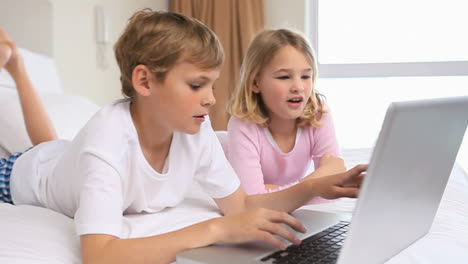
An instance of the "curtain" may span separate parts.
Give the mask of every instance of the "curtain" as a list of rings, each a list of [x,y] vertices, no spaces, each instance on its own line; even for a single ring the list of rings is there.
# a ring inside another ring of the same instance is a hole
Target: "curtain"
[[[240,65],[250,42],[256,33],[264,27],[264,0],[170,0],[170,11],[177,12],[198,19],[212,29],[218,36],[224,48],[226,59],[219,78],[215,85],[215,95],[217,103],[211,110],[210,117],[212,125],[214,130],[226,130],[229,117],[226,110],[228,100],[238,81]]]

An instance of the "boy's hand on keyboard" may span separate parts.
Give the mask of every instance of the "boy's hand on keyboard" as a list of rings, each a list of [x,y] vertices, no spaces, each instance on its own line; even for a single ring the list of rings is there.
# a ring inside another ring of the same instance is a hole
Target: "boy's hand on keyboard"
[[[281,249],[285,249],[285,245],[275,235],[285,239],[295,244],[299,244],[300,240],[282,224],[288,225],[293,229],[300,232],[305,232],[304,226],[295,218],[287,213],[261,208],[251,209],[238,214],[230,215],[219,218],[213,219],[215,222],[215,232],[219,234],[218,241],[226,243],[239,243],[253,241],[263,241]]]

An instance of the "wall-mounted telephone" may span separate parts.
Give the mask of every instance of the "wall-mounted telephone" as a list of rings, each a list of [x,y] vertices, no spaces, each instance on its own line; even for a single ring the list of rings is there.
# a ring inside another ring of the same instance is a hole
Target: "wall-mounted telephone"
[[[96,43],[100,44],[104,44],[109,42],[109,20],[108,16],[107,11],[104,7],[104,6],[99,5],[95,7],[95,23],[96,39]]]

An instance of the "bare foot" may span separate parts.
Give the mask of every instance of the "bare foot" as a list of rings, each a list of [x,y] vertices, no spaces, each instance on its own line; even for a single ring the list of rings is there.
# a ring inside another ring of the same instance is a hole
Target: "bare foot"
[[[10,58],[11,56],[12,51],[10,46],[7,42],[11,41],[10,40],[8,36],[4,30],[0,26],[0,69],[3,68]]]
[[[5,67],[7,71],[11,71],[13,68],[18,66],[18,63],[21,59],[20,54],[19,56],[18,50],[15,44],[10,38],[4,29],[0,27],[0,69],[4,67]]]
[[[6,32],[1,26],[0,28],[0,42],[5,41],[11,41],[10,37],[9,36]]]

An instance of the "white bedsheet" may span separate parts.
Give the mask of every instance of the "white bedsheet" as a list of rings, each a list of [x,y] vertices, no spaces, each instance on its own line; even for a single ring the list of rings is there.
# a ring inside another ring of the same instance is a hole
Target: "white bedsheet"
[[[29,206],[14,206],[7,204],[0,204],[0,263],[80,263],[79,250],[79,240],[75,234],[73,220],[47,209]],[[433,225],[428,235],[424,237],[387,262],[392,264],[421,263],[468,263],[468,176],[461,170],[459,166],[455,166],[451,176]],[[168,209],[158,214],[136,215],[128,215],[124,217],[124,226],[123,235],[129,237],[136,237],[152,235],[168,232],[200,221],[219,216],[215,204],[195,185],[188,197],[179,207]],[[318,210],[334,212],[352,212],[355,203],[355,199],[341,199],[335,202],[305,206],[304,208]],[[366,163],[370,155],[370,150],[346,150],[342,152],[349,168],[359,163]]]

